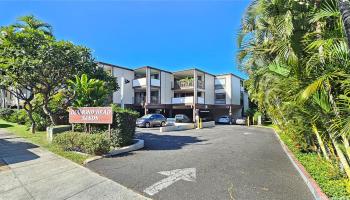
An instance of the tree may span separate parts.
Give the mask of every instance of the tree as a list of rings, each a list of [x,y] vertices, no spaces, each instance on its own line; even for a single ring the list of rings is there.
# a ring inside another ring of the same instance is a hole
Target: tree
[[[17,28],[9,26],[0,28],[1,35],[0,36],[0,85],[9,92],[24,102],[23,107],[26,111],[31,122],[31,130],[34,134],[36,125],[35,121],[33,118],[33,108],[32,101],[34,98],[36,81],[35,70],[40,62],[37,58],[39,53],[35,50],[46,45],[50,37],[44,34],[43,32],[32,29],[24,29],[18,30]]]
[[[343,23],[344,23],[344,29],[347,39],[347,43],[349,48],[350,46],[350,4],[348,0],[339,0],[339,10],[341,14]]]
[[[88,79],[88,75],[84,74],[79,77],[80,76],[75,76],[75,80],[69,80],[68,82],[69,86],[69,90],[71,94],[73,97],[72,106],[77,107],[92,107],[103,106],[106,102],[106,98],[109,93],[108,88],[106,88],[106,86],[105,82],[97,79]]]
[[[28,29],[39,30],[43,32],[45,34],[51,36],[53,36],[52,31],[52,27],[51,25],[40,20],[34,17],[36,16],[32,15],[26,15],[28,16],[23,16],[18,18],[18,22],[15,24],[13,26],[20,30],[21,29]]]
[[[344,0],[325,0],[289,1],[278,0],[274,1],[258,0],[252,2],[243,18],[238,40],[240,48],[237,57],[241,68],[247,71],[249,75],[246,85],[252,100],[256,102],[260,110],[267,113],[274,123],[285,133],[291,137],[300,151],[314,152],[316,148],[326,159],[333,160],[337,156],[346,173],[350,178],[350,151],[349,138],[350,134],[349,105],[350,94],[348,90],[350,77],[350,67],[349,41],[346,36],[349,36],[349,2]]]
[[[37,94],[42,95],[42,107],[46,115],[50,118],[51,122],[55,125],[58,123],[57,114],[49,105],[55,95],[67,89],[67,81],[74,78],[75,74],[79,76],[85,73],[90,77],[100,79],[106,81],[106,87],[112,90],[118,89],[118,85],[113,77],[102,69],[97,66],[89,49],[85,47],[76,45],[70,42],[64,41],[57,41],[54,37],[50,37],[46,44],[36,49],[37,53],[37,57],[34,58],[39,61],[33,73],[36,78],[36,83],[34,88]],[[51,26],[39,20],[32,16],[27,16],[20,18],[22,20],[20,24],[16,24],[15,27],[20,27],[21,30],[33,30],[40,31],[49,36],[51,35]]]

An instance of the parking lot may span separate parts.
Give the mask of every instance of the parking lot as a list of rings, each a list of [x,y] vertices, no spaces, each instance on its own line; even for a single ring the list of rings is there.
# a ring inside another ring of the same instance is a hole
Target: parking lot
[[[159,133],[159,128],[143,129],[137,128],[137,137],[146,140],[144,149],[110,158],[105,158],[89,163],[87,167],[137,192],[154,199],[178,200],[195,199],[262,199],[306,200],[313,198],[306,185],[283,151],[272,130],[259,128],[228,125],[207,129]]]

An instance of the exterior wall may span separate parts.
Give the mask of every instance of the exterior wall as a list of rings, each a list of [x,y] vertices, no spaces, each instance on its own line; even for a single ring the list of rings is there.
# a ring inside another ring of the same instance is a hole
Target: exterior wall
[[[215,81],[215,77],[211,75],[207,74],[205,74],[205,104],[214,104],[215,102],[215,85],[214,79]]]
[[[214,118],[224,115],[229,115],[229,105],[240,105],[241,101],[241,88],[240,83],[241,79],[232,74],[221,75],[215,76],[201,71],[193,70],[193,74],[195,78],[194,85],[194,96],[198,96],[196,91],[202,91],[204,94],[204,104],[209,105],[215,105],[215,93],[225,93],[225,102],[216,105],[226,105],[227,108],[222,108],[214,109],[213,112]],[[117,82],[121,87],[121,77],[123,77],[131,82],[124,84],[124,104],[134,104],[134,90],[132,82],[133,82],[135,75],[135,71],[116,66],[105,64],[98,64],[106,70],[112,72],[113,76],[117,78]],[[174,76],[171,72],[161,71],[160,69],[160,104],[172,105],[172,99],[174,96],[173,86],[174,88]],[[150,103],[150,90],[151,84],[150,68],[146,68],[146,77],[148,77],[146,85],[146,100]],[[197,90],[197,78],[196,74],[200,74],[204,74],[202,80],[204,80],[205,86],[205,90]],[[121,89],[113,93],[113,102],[117,104],[121,104]],[[243,109],[245,110],[249,108],[248,94],[245,92],[243,96]],[[241,117],[242,112],[242,108],[237,109],[232,109],[232,115],[235,119]],[[225,81],[223,89],[215,89],[215,83],[222,77]],[[184,114],[186,109],[180,112]],[[198,99],[194,98],[197,104]],[[174,110],[173,113],[177,113]]]
[[[4,90],[0,90],[0,106],[3,108],[14,108],[19,106],[19,107],[23,106],[23,103],[8,91]]]
[[[238,77],[234,76],[231,75],[231,104],[240,105],[240,97],[241,93],[240,80]]]
[[[215,90],[215,93],[225,93],[226,95],[226,104],[231,104],[232,95],[231,88],[231,76],[229,75],[223,75],[215,77],[218,79],[224,78],[225,80],[225,84],[223,89],[221,89]],[[214,104],[215,102],[215,94],[214,96]],[[214,86],[215,88],[215,85]]]
[[[174,94],[172,88],[174,84],[174,77],[172,74],[165,72],[161,71],[161,76],[160,74],[161,82],[161,104],[171,104],[172,99],[174,96]]]
[[[129,81],[129,83],[125,84],[124,85],[124,104],[133,104],[134,95],[134,91],[132,85],[132,81],[134,78],[134,72],[130,70],[114,67],[113,68],[113,76],[117,78],[117,82],[120,88],[121,86],[121,77],[124,77],[124,79]],[[119,90],[113,93],[113,103],[120,104],[121,102],[121,89],[119,89]]]

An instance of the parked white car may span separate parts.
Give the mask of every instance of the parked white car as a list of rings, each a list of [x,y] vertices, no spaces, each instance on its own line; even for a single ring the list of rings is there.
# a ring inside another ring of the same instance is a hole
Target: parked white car
[[[244,119],[236,119],[236,124],[241,125],[246,125],[246,120]]]
[[[217,119],[217,123],[228,124],[232,124],[232,118],[229,116],[226,115],[222,116]]]

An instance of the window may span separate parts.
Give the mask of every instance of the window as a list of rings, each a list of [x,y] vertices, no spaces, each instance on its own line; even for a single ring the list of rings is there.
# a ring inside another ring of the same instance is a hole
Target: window
[[[226,94],[224,93],[216,93],[215,96],[215,103],[218,104],[225,104],[226,102]]]
[[[215,90],[222,89],[224,89],[225,88],[226,80],[225,78],[219,78],[215,79]]]
[[[152,74],[151,77],[151,79],[159,79],[159,74]]]

